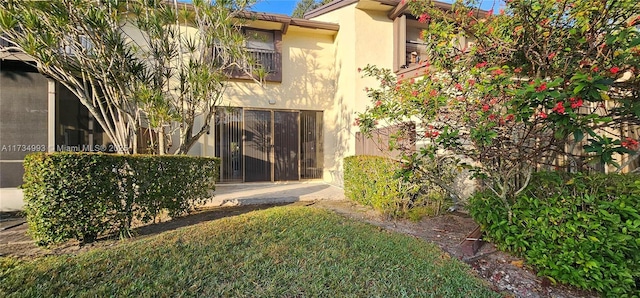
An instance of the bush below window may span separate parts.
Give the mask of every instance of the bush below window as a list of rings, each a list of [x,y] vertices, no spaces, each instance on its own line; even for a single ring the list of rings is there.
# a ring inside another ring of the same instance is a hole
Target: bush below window
[[[25,159],[24,165],[25,169],[23,189],[24,191],[25,211],[29,225],[29,232],[39,245],[57,243],[70,239],[76,239],[82,242],[91,242],[101,235],[118,233],[122,236],[128,236],[134,219],[146,223],[156,218],[161,212],[166,211],[171,217],[183,215],[210,198],[215,187],[218,165],[218,159],[184,156],[127,155],[58,152],[50,154],[44,153],[29,154]]]
[[[639,294],[640,288],[640,176],[604,174],[588,175],[545,172],[535,174],[528,188],[512,204],[513,221],[510,225],[507,220],[507,211],[496,197],[487,192],[477,193],[470,201],[470,213],[487,233],[487,237],[501,248],[523,256],[527,263],[538,269],[538,274],[560,282],[567,283],[586,289],[594,289],[609,297],[628,297]]]

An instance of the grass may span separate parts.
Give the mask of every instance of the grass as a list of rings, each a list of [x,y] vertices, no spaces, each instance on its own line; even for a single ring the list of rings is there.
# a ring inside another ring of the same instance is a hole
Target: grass
[[[47,257],[29,261],[18,261],[8,258],[0,258],[0,297],[95,296],[117,296],[294,297],[346,297],[398,297],[409,296],[432,297],[501,297],[496,293],[491,291],[484,282],[470,274],[468,266],[443,254],[436,246],[411,237],[385,231],[373,226],[347,219],[325,210],[308,207],[278,207],[200,224],[138,240],[129,241],[107,249],[96,249],[82,254]]]

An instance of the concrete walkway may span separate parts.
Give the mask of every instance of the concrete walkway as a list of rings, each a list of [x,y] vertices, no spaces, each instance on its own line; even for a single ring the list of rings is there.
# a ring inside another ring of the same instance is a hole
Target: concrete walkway
[[[301,201],[330,200],[344,200],[344,192],[341,188],[321,182],[302,182],[294,181],[296,182],[256,183],[222,184],[217,184],[213,200],[204,206],[228,206],[277,203],[287,203]]]

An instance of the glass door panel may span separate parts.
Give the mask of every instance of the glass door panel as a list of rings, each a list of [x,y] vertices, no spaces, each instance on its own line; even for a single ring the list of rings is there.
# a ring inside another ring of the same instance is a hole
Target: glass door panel
[[[271,181],[271,174],[272,170],[271,161],[272,135],[271,112],[262,110],[247,110],[245,113],[245,128],[244,132],[245,136],[245,182],[264,181]]]
[[[216,122],[215,131],[216,144],[215,149],[215,156],[221,158],[221,168],[220,181],[225,182],[243,182],[243,151],[242,130],[243,124],[242,109],[238,108],[217,108],[215,120]]]

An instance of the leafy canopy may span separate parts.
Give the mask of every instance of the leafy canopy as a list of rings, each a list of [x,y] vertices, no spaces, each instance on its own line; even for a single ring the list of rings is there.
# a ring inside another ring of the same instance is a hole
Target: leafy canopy
[[[398,76],[388,70],[369,65],[363,69],[363,74],[378,79],[380,86],[366,90],[373,105],[360,114],[357,123],[363,132],[370,133],[376,129],[376,123],[394,124],[412,121],[417,123],[416,130],[398,134],[395,139],[416,135],[415,139],[421,149],[417,152],[404,149],[405,175],[420,173],[430,179],[437,179],[438,173],[428,173],[422,165],[447,155],[483,179],[483,183],[507,204],[526,186],[532,170],[538,166],[557,167],[571,170],[590,171],[605,163],[621,170],[638,156],[638,126],[640,122],[640,32],[637,27],[640,22],[640,5],[634,0],[511,0],[499,12],[474,9],[479,3],[475,1],[454,2],[450,10],[443,10],[426,1],[412,1],[407,4],[418,21],[429,25],[422,35],[428,55],[419,67]],[[473,42],[459,43],[461,35]],[[628,158],[621,164],[621,156]]]

